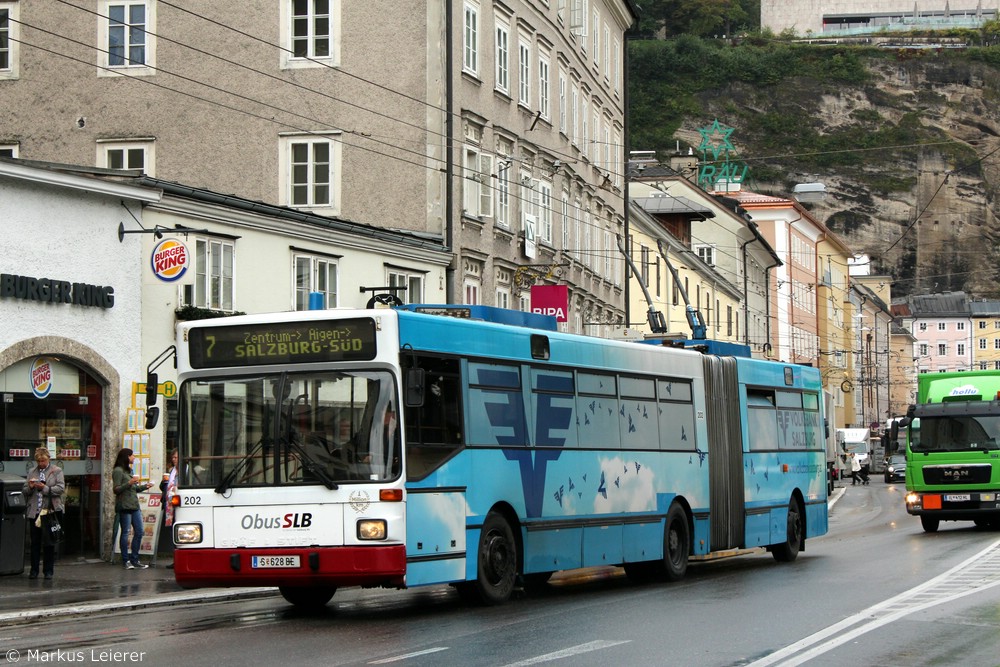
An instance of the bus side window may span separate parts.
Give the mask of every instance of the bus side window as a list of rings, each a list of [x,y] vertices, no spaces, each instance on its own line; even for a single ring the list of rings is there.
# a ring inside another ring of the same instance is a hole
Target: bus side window
[[[412,479],[422,478],[439,466],[464,445],[461,386],[458,360],[423,356],[417,356],[413,362],[425,371],[425,396],[424,405],[420,407],[406,406],[404,414],[406,425],[407,453],[407,476]]]

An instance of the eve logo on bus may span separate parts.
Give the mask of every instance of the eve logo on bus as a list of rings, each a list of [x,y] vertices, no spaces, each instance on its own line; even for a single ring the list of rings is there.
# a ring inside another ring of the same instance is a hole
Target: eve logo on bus
[[[534,451],[523,448],[527,445],[527,426],[520,391],[498,390],[490,392],[484,391],[484,395],[496,400],[485,401],[484,405],[489,422],[499,445],[519,446],[519,449],[504,449],[504,455],[509,460],[519,462],[525,505],[526,516],[530,518],[540,517],[542,511],[547,464],[559,458],[561,451],[557,449]],[[565,431],[569,428],[572,417],[572,408],[553,405],[554,399],[566,398],[551,394],[532,392],[531,396],[535,403],[533,412],[537,417],[534,444],[538,446],[561,447],[565,446],[565,438],[554,435],[555,431]],[[497,387],[517,387],[519,382],[516,370],[479,369],[478,380],[480,384]],[[536,378],[540,386],[544,386],[547,380],[557,384],[563,379],[559,376],[546,376],[539,374]]]

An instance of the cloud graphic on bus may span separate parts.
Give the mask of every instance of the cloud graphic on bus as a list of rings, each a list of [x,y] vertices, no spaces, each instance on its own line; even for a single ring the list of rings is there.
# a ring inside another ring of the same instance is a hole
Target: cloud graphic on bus
[[[600,460],[602,489],[594,494],[594,513],[598,514],[641,511],[654,511],[656,507],[655,477],[650,467],[631,460],[616,457],[611,459]]]

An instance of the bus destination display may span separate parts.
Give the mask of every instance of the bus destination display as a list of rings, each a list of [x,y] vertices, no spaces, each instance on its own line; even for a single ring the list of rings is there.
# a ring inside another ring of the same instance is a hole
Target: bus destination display
[[[190,363],[193,368],[211,368],[237,366],[371,360],[376,356],[375,324],[372,318],[359,318],[344,320],[310,321],[253,324],[241,326],[222,326],[190,329],[188,336]]]

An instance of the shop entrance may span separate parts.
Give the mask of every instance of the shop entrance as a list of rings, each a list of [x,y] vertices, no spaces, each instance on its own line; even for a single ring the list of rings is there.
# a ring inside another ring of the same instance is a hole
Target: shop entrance
[[[32,368],[37,358],[33,357],[16,363],[0,372],[0,390],[3,402],[0,411],[0,470],[24,477],[34,465],[34,452],[37,447],[47,447],[55,464],[63,469],[66,481],[64,530],[65,538],[60,550],[63,556],[97,557],[102,549],[100,532],[103,432],[102,413],[104,389],[101,383],[84,369],[72,363],[50,357],[44,358],[51,374],[51,386],[43,397],[37,396],[44,391],[32,391]]]

